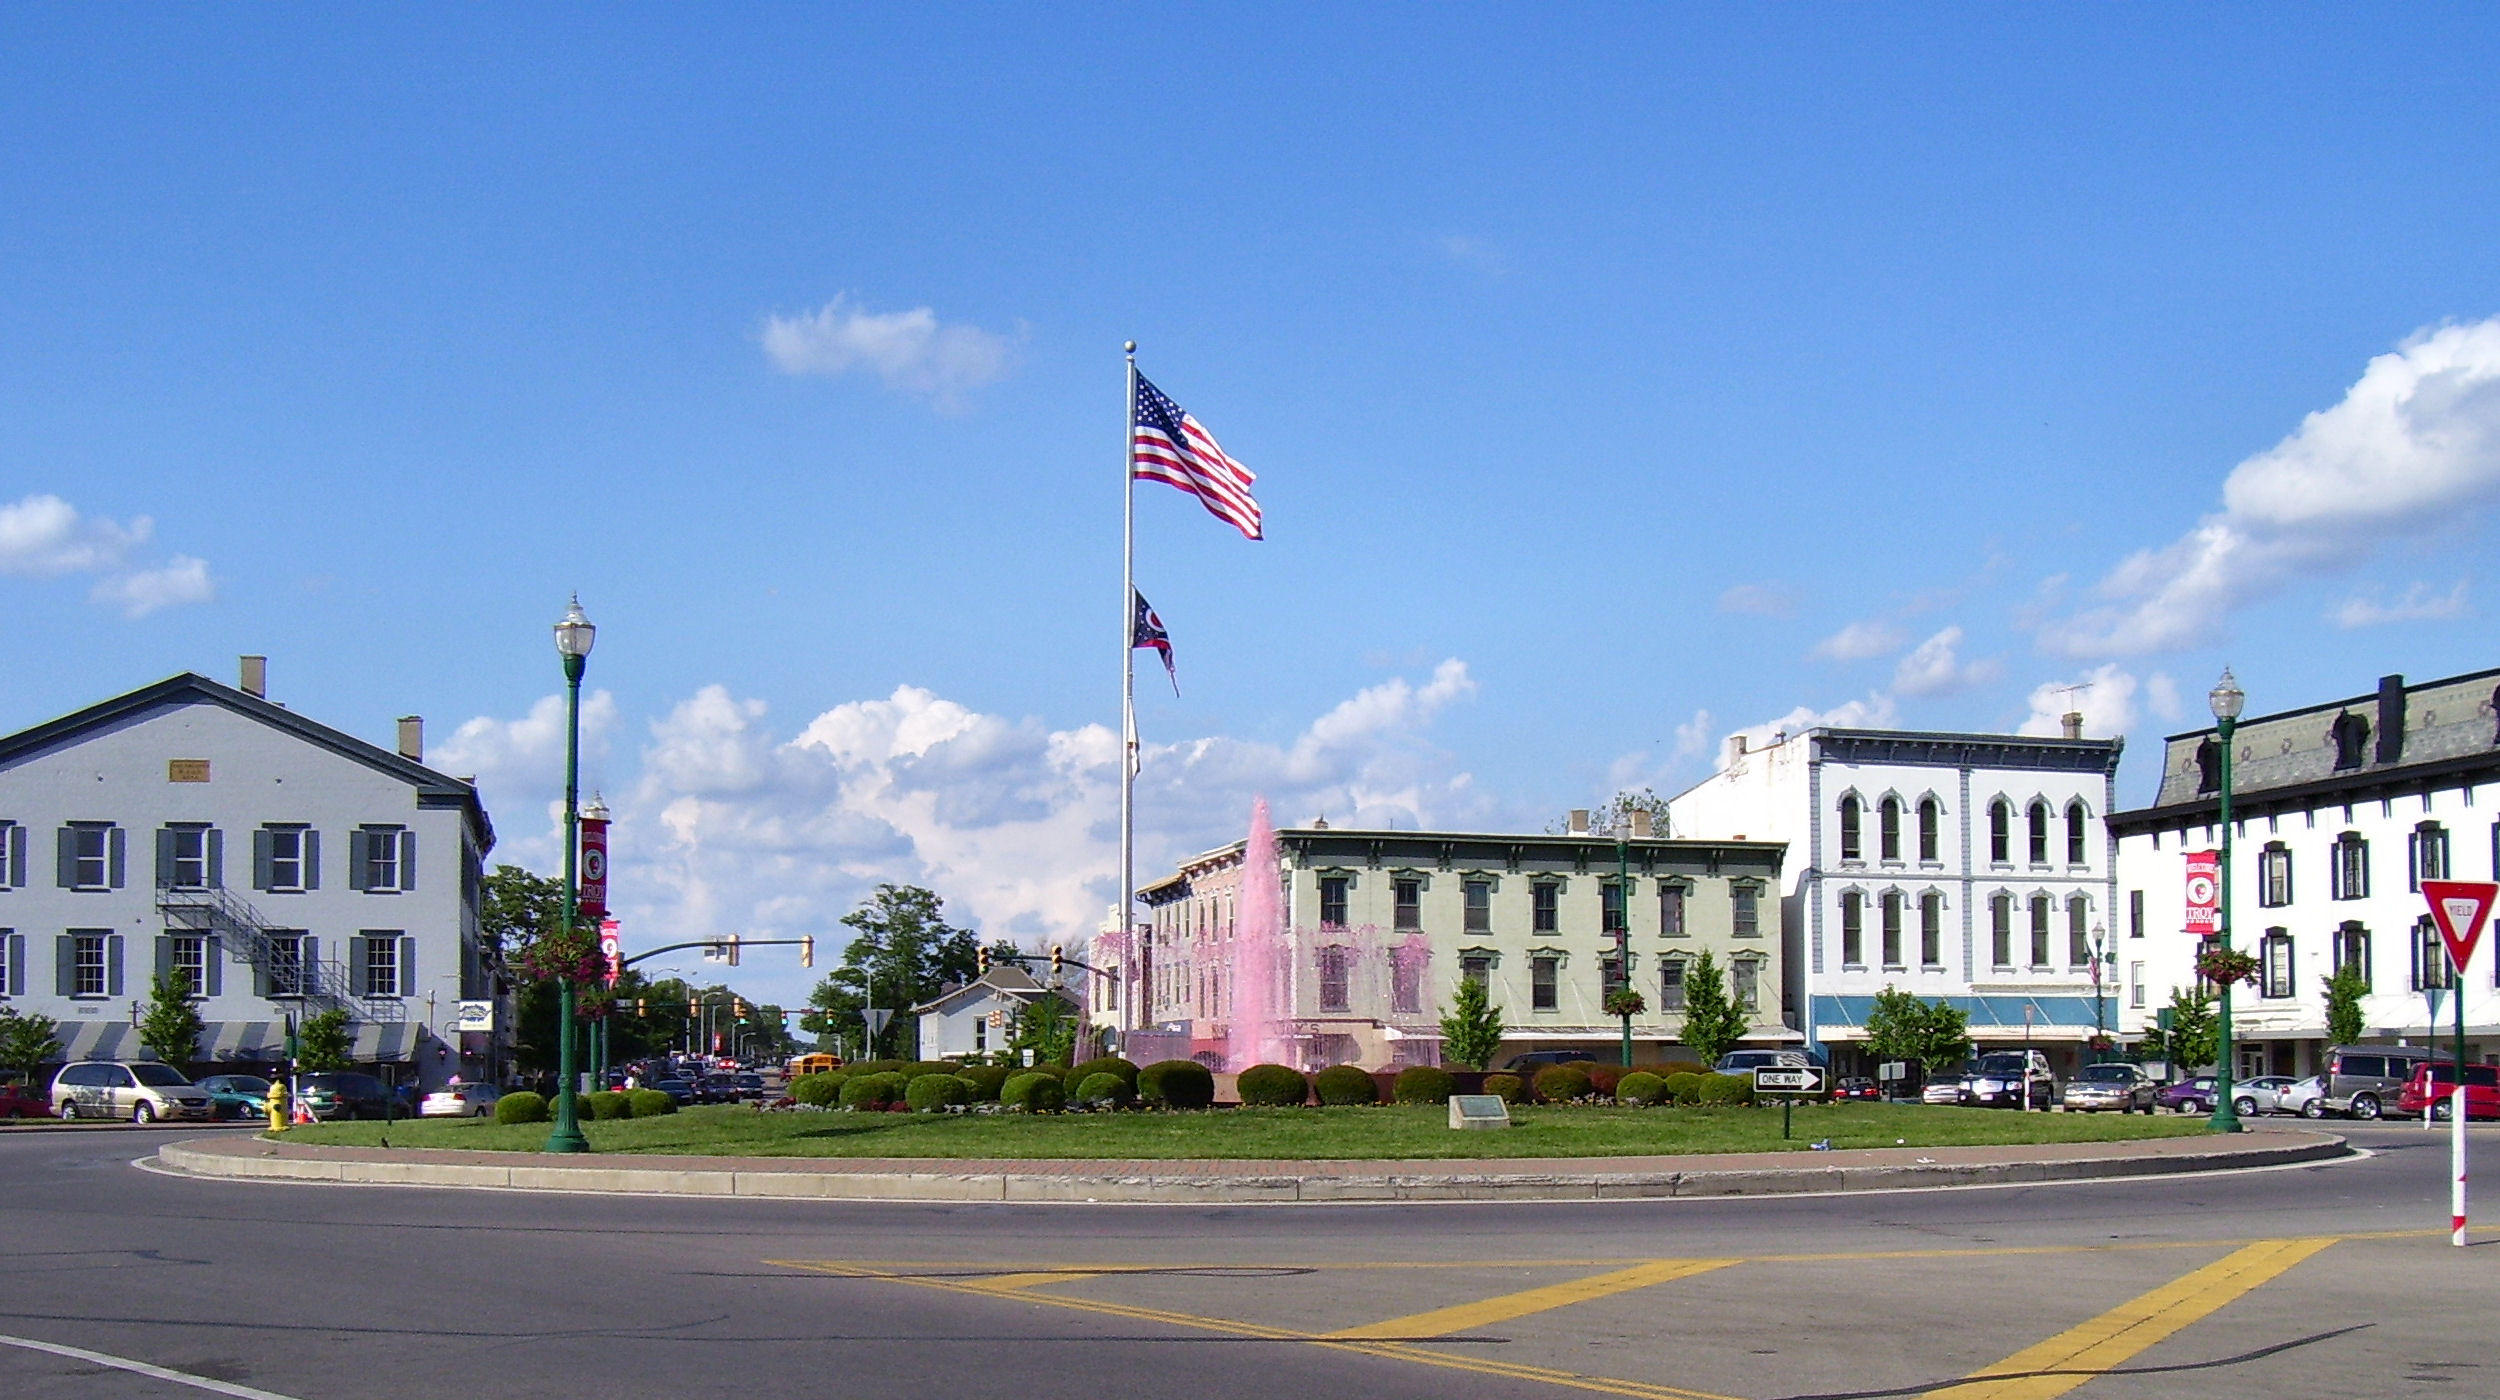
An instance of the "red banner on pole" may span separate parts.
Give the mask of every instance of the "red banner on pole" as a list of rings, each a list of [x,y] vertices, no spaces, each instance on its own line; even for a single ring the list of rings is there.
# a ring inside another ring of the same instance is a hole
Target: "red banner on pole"
[[[2220,932],[2219,894],[2220,856],[2218,851],[2192,851],[2186,853],[2186,905],[2185,932],[2198,937],[2214,937]]]
[[[606,918],[600,922],[599,941],[601,954],[604,961],[606,985],[613,987],[620,978],[623,969],[621,945],[621,931],[619,921],[613,918]]]
[[[577,906],[579,917],[586,920],[598,920],[606,914],[608,887],[608,819],[583,815],[580,819],[580,846]]]
[[[2424,880],[2420,883],[2433,920],[2459,973],[2468,965],[2500,891],[2500,885],[2488,882]],[[2462,986],[2451,994],[2462,995]]]

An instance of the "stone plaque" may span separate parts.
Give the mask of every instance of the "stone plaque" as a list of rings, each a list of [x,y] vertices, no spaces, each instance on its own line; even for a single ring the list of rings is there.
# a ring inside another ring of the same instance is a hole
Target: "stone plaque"
[[[211,764],[209,759],[177,759],[168,759],[167,770],[167,780],[173,783],[208,783],[211,779]]]
[[[1448,1101],[1449,1127],[1453,1129],[1482,1129],[1505,1128],[1511,1124],[1505,1101],[1497,1095],[1452,1095]]]

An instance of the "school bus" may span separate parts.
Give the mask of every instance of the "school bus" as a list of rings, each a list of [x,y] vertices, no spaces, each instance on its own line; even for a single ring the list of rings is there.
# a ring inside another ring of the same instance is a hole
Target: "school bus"
[[[812,1053],[791,1058],[786,1067],[786,1075],[793,1079],[811,1073],[826,1072],[838,1067],[842,1062],[838,1056],[821,1053]]]

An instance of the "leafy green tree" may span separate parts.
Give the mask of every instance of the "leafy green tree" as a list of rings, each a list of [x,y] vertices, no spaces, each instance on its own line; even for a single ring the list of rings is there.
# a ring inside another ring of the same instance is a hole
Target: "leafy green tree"
[[[2161,1037],[2165,1056],[2175,1070],[2190,1070],[2212,1066],[2215,1062],[2219,1045],[2219,1022],[2213,998],[2199,994],[2191,988],[2174,988],[2169,1009],[2169,1028]]]
[[[1966,1012],[1942,999],[1931,1002],[1889,986],[1877,995],[1865,1024],[1868,1052],[1883,1061],[1917,1061],[1931,1079],[1968,1058],[1971,1047]]]
[[[1725,979],[1711,951],[1705,949],[1689,966],[1685,980],[1685,1015],[1680,1039],[1705,1065],[1713,1064],[1739,1042],[1751,1028],[1745,1009],[1731,996]]]
[[[1968,1012],[1940,997],[1927,1006],[1921,1047],[1915,1056],[1930,1079],[1951,1071],[1972,1056],[1973,1044],[1968,1028]]]
[[[329,1071],[344,1070],[350,1067],[353,1044],[346,1010],[334,1009],[310,1016],[299,1026],[297,1063],[305,1071]]]
[[[1500,1047],[1505,1028],[1501,1010],[1492,1003],[1485,979],[1462,974],[1453,992],[1450,1008],[1440,1021],[1443,1038],[1442,1056],[1447,1062],[1478,1071],[1486,1068]]]
[[[557,931],[562,919],[564,884],[559,877],[543,877],[515,865],[499,865],[484,878],[480,930],[489,947],[501,954],[514,955]]]
[[[1044,994],[1027,1003],[1016,1015],[1010,1046],[1020,1059],[1022,1051],[1031,1050],[1036,1063],[1072,1064],[1078,1028],[1073,1010],[1065,998],[1054,994]]]
[[[55,1036],[59,1024],[51,1017],[34,1013],[21,1013],[12,1008],[0,1007],[0,1067],[15,1071],[31,1084],[47,1061],[62,1054],[63,1046]]]
[[[2332,1045],[2356,1044],[2367,1033],[2362,1001],[2369,989],[2366,977],[2357,965],[2347,965],[2322,981],[2325,998],[2325,1023],[2328,1042]]]
[[[204,1027],[193,997],[188,976],[179,969],[169,969],[152,979],[150,1002],[140,1021],[141,1044],[167,1065],[184,1066],[198,1058],[198,1043]]]
[[[859,1012],[872,1005],[896,1012],[871,1048],[871,1058],[880,1051],[907,1058],[918,1054],[917,1024],[907,1008],[932,1000],[944,986],[966,982],[978,975],[980,943],[975,933],[945,923],[942,898],[920,887],[884,884],[841,922],[859,932],[844,951],[844,963],[823,977],[812,993],[802,1028],[819,1037],[865,1029]]]

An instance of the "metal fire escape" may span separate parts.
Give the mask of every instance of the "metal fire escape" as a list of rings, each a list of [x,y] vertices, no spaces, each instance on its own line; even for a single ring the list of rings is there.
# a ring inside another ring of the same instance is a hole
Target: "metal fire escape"
[[[337,961],[317,958],[304,962],[291,955],[299,948],[282,947],[271,935],[269,921],[248,902],[222,888],[165,888],[158,891],[158,908],[176,925],[215,938],[236,963],[252,966],[275,997],[300,1001],[307,1014],[340,1009],[353,1021],[394,1024],[405,1020],[405,1005],[400,998],[368,998],[357,995],[346,968]]]

